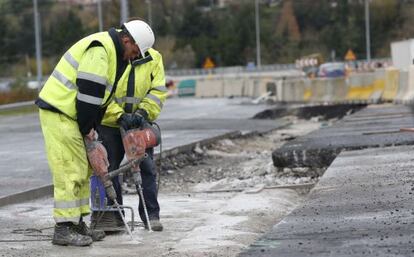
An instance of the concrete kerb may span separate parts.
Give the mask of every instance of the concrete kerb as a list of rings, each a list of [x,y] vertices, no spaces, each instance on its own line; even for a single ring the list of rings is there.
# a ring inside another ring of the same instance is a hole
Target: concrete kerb
[[[31,189],[13,194],[8,195],[0,198],[0,207],[7,205],[25,202],[33,200],[44,197],[47,197],[53,195],[53,187],[52,183],[47,185],[36,188]]]

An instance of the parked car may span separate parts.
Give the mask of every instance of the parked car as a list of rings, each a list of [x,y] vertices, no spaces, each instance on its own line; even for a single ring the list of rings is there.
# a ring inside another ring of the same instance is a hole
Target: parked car
[[[341,77],[345,76],[345,69],[346,71],[345,63],[339,62],[331,62],[320,65],[318,72],[318,77],[326,77],[330,78]]]

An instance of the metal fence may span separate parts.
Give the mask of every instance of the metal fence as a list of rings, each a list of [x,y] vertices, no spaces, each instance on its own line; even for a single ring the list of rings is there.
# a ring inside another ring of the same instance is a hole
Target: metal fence
[[[261,72],[275,71],[292,70],[298,69],[295,64],[274,64],[270,65],[262,65],[260,69],[256,67],[240,66],[225,67],[221,67],[209,69],[171,69],[166,71],[166,74],[170,76],[189,76],[200,75],[219,74],[230,74],[228,73],[236,74],[240,73]],[[359,60],[352,62],[353,66],[364,68],[377,68],[378,66],[385,67],[390,66],[392,62],[390,58],[379,58],[373,59],[369,62],[365,60]]]

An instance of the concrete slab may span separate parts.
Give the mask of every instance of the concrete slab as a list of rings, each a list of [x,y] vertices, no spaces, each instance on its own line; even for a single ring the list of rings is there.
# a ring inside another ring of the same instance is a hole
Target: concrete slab
[[[263,132],[286,125],[286,121],[264,120],[248,120],[256,114],[268,108],[265,104],[257,105],[245,104],[246,99],[210,99],[177,98],[168,99],[158,121],[163,132],[163,150],[167,151],[194,144],[201,141],[228,135],[236,131],[247,133],[255,131]],[[12,196],[19,193],[26,192],[23,196],[28,200],[41,196],[50,194],[51,178],[44,150],[44,144],[37,113],[13,116],[0,116],[0,164],[0,174],[2,178],[0,182],[0,205],[16,202]],[[41,189],[39,192],[34,189]]]
[[[273,162],[276,167],[308,167],[321,168],[329,166],[330,164],[341,151],[345,149],[359,149],[377,147],[403,145],[409,145],[414,144],[414,133],[406,132],[399,132],[400,128],[407,127],[414,127],[414,116],[410,107],[406,106],[390,105],[372,105],[354,114],[348,116],[329,127],[322,128],[305,136],[289,142],[282,147],[274,151],[272,155]]]
[[[414,236],[412,232],[414,203],[412,200],[414,192],[414,146],[400,146],[396,147],[381,148],[342,152],[335,160],[317,185],[311,192],[304,205],[296,209],[279,223],[273,227],[272,231],[253,244],[250,249],[239,256],[243,257],[254,256],[262,257],[269,256],[293,257],[364,256],[414,256]]]
[[[181,257],[234,256],[256,240],[262,232],[268,230],[268,224],[279,221],[284,215],[292,210],[303,197],[293,190],[281,189],[277,190],[268,190],[255,194],[233,193],[203,194],[196,193],[168,194],[160,193],[159,198],[161,206],[161,220],[165,228],[163,232],[156,232],[150,233],[141,227],[136,227],[133,232],[133,240],[125,233],[108,235],[104,241],[96,242],[91,247],[68,247],[56,246],[51,244],[54,222],[51,213],[53,202],[53,198],[45,198],[25,203],[10,205],[0,208],[0,256],[14,257],[31,256],[51,256],[55,257],[66,256],[142,256],[151,257],[170,256]],[[137,195],[125,195],[124,204],[132,206],[137,214]],[[130,212],[126,211],[128,221]]]

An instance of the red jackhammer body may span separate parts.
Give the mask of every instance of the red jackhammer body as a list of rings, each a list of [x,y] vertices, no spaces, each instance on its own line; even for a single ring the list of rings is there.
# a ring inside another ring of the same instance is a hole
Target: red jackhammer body
[[[149,125],[151,124],[145,123],[141,129],[137,128],[138,129],[133,129],[126,131],[121,128],[121,133],[125,151],[128,161],[131,161],[142,158],[145,154],[146,149],[155,147],[155,146],[159,145],[161,139],[160,130],[155,126]]]
[[[145,156],[145,152],[147,148],[152,148],[160,144],[161,138],[161,134],[159,128],[148,123],[146,123],[139,129],[134,129],[126,131],[121,127],[121,133],[126,156],[128,161],[132,163],[131,171],[132,173],[132,177],[138,193],[143,205],[149,231],[152,231],[151,227],[142,188],[142,181],[139,164],[141,163],[137,160],[142,160]]]

